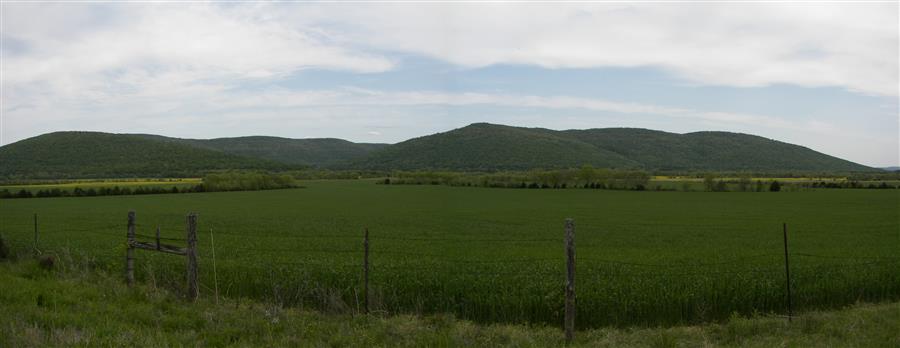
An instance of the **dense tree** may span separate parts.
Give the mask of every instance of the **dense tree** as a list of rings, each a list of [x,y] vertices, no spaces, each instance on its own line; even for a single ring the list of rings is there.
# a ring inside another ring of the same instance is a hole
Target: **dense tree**
[[[378,150],[363,158],[348,164],[346,168],[393,170],[440,170],[482,172],[497,171],[518,171],[536,168],[552,169],[577,168],[588,165],[598,168],[639,169],[654,171],[725,171],[748,172],[758,171],[797,172],[811,172],[815,171],[836,172],[870,171],[874,169],[816,152],[807,148],[751,135],[725,132],[704,132],[677,134],[650,130],[620,128],[556,131],[547,129],[514,127],[481,123],[450,131],[413,139]]]
[[[704,179],[703,181],[706,191],[715,191],[716,189],[716,179],[713,173],[708,173],[704,175]]]
[[[79,178],[168,177],[195,177],[212,170],[241,169],[279,170],[296,168],[289,165],[256,158],[244,157],[179,143],[156,140],[139,135],[128,135],[87,132],[58,132],[43,135],[0,147],[0,178],[12,179],[19,178],[37,179],[44,178]]]
[[[781,190],[781,184],[776,180],[770,184],[769,191],[772,192],[777,192]]]
[[[742,192],[745,192],[750,191],[751,180],[750,176],[745,174],[746,175],[741,175],[738,180],[738,190]]]

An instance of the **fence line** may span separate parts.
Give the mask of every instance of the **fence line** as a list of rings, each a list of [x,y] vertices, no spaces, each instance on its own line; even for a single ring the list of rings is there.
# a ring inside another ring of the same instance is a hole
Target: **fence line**
[[[375,241],[379,240],[402,241],[424,241],[431,242],[438,241],[461,242],[505,242],[516,243],[539,242],[558,243],[561,239],[474,239],[452,238],[415,238],[393,237],[375,237],[370,239]]]
[[[497,278],[502,277],[529,278],[558,275],[561,257],[516,257],[509,255],[492,259],[469,258],[459,254],[442,254],[377,248],[379,241],[387,241],[383,245],[398,247],[395,242],[505,243],[559,243],[558,239],[529,238],[525,239],[495,238],[437,238],[389,236],[372,238],[376,247],[372,253],[377,261],[381,254],[392,256],[415,256],[415,265],[385,262],[386,266],[370,262],[369,234],[366,228],[362,248],[334,249],[309,247],[291,248],[272,248],[249,246],[231,248],[238,253],[248,251],[272,255],[335,254],[351,254],[364,255],[361,263],[337,263],[296,259],[286,260],[250,257],[233,257],[226,252],[221,261],[228,263],[255,259],[270,267],[270,271],[283,271],[274,265],[315,274],[334,273],[333,277],[344,276],[343,272],[358,273],[363,280],[365,312],[369,312],[369,276],[371,271],[376,274],[385,269],[390,277],[417,270],[431,272],[441,265],[494,265],[498,264],[531,265],[539,264],[541,267],[452,267],[447,278],[459,280],[465,277]],[[756,267],[748,269],[715,269],[710,267],[740,263],[749,263],[755,259],[769,258],[774,261],[778,254],[768,253],[739,256],[713,262],[680,260],[666,263],[635,262],[588,256],[582,258],[581,275],[594,282],[602,282],[613,277],[627,276],[632,277],[679,278],[699,276],[696,280],[713,279],[725,275],[753,281],[753,276],[769,277],[784,272],[788,315],[788,319],[792,318],[791,291],[793,282],[789,273],[810,271],[825,272],[900,263],[900,256],[862,256],[828,255],[789,252],[786,225],[784,229],[784,269],[774,262],[768,267]],[[202,287],[207,287],[199,282],[199,253],[196,247],[197,216],[193,212],[187,215],[187,238],[161,237],[158,225],[155,236],[136,233],[135,213],[131,211],[128,216],[126,252],[126,280],[129,285],[134,284],[135,249],[141,249],[180,255],[187,257],[187,280],[188,298],[196,300]],[[575,264],[574,221],[566,218],[565,231],[565,316],[564,325],[567,341],[573,340],[575,324]],[[796,265],[790,268],[788,262],[790,256],[840,260],[857,262],[836,264],[818,263]],[[270,236],[274,238],[289,239],[360,240],[358,236],[329,235],[325,236]],[[95,229],[75,229],[65,228],[64,232],[114,237]],[[186,242],[187,247],[183,248],[160,244],[161,240]],[[27,248],[28,242],[6,239],[4,241],[18,248]],[[111,255],[93,255],[94,258],[108,261],[118,257]],[[37,223],[35,219],[34,245],[35,251],[38,238]],[[155,244],[135,240],[137,237],[154,240]],[[694,277],[686,281],[674,286],[689,286]],[[247,237],[247,235],[223,233],[219,235]],[[619,265],[627,269],[611,268]],[[218,294],[218,278],[215,290]],[[68,240],[74,235],[66,234]]]
[[[377,259],[379,254],[428,257],[424,260],[417,260],[417,262],[451,263],[456,264],[483,264],[534,263],[548,261],[562,261],[557,257],[482,260],[458,259],[456,255],[452,255],[402,251],[373,249],[372,254]],[[669,269],[703,267],[732,264],[746,261],[750,259],[780,256],[772,253],[742,256],[729,260],[717,262],[695,263],[690,262],[656,263],[646,263],[616,260],[581,256],[579,260],[590,264],[582,266],[585,271],[591,270],[590,263],[612,264],[626,266]],[[859,262],[847,264],[831,264],[801,265],[791,266],[792,270],[857,267],[864,265],[873,265],[900,262],[900,257],[884,255],[880,256],[862,256],[828,255],[791,252],[789,256],[830,259],[868,261],[873,262]],[[344,254],[363,253],[363,249],[286,248],[273,248],[243,247],[238,250],[273,253],[339,253]],[[4,234],[4,241],[12,245],[27,247],[32,242],[10,238],[9,234]],[[110,234],[92,229],[67,229],[66,232],[85,232],[114,237]],[[259,258],[244,257],[242,258],[228,257],[227,253],[219,256],[222,261],[239,260],[258,260]],[[65,235],[68,240],[96,243],[96,240],[77,239],[77,235]],[[186,241],[182,238],[159,237],[160,240],[177,241]],[[379,239],[403,241],[408,239],[400,238],[370,238],[375,241]],[[156,240],[155,236],[134,233],[136,236]],[[760,270],[738,270],[730,273],[758,272]],[[720,274],[727,272],[697,272],[707,274]],[[459,239],[440,239],[438,240],[471,241]],[[318,236],[313,238],[328,238],[332,236]],[[691,272],[678,274],[689,275],[695,273]],[[220,235],[230,235],[223,233],[216,233]],[[513,242],[518,240],[502,240]]]
[[[821,258],[844,259],[896,259],[900,260],[900,256],[850,256],[828,255],[820,255],[805,253],[792,253],[789,255],[794,256],[808,257]]]

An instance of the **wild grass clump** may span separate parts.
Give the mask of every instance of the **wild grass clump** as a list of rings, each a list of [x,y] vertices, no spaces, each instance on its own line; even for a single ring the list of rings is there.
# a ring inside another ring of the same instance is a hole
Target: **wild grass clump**
[[[272,303],[224,298],[217,302],[206,296],[196,302],[184,300],[179,293],[153,287],[143,282],[127,288],[119,273],[100,270],[84,273],[70,270],[90,268],[88,264],[59,267],[52,272],[43,271],[32,260],[0,263],[0,323],[0,347],[135,346],[321,346],[344,347],[375,346],[407,347],[506,346],[516,347],[583,346],[647,347],[722,346],[763,347],[781,346],[892,347],[900,344],[896,329],[900,324],[900,306],[896,303],[875,305],[859,304],[836,311],[798,313],[791,324],[781,317],[733,315],[723,323],[698,326],[679,326],[663,328],[602,328],[577,331],[574,342],[566,344],[561,330],[555,326],[494,324],[482,325],[444,314],[415,316],[411,315],[390,316],[326,314],[282,306]]]

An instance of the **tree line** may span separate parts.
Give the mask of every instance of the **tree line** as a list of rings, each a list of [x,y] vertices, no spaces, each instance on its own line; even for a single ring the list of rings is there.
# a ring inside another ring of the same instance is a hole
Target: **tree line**
[[[651,176],[645,171],[633,170],[596,169],[590,166],[585,166],[579,169],[537,170],[514,172],[474,173],[439,171],[402,171],[394,172],[380,183],[385,184],[440,185],[505,188],[551,189],[582,188],[630,190],[646,190]]]
[[[201,183],[197,185],[164,187],[156,186],[145,187],[141,186],[135,188],[115,186],[111,187],[85,188],[75,187],[71,190],[56,188],[43,189],[35,192],[25,189],[14,191],[7,189],[0,190],[0,199],[13,198],[75,197],[130,195],[191,193],[200,192],[235,191],[267,190],[274,189],[292,188],[296,187],[294,179],[291,175],[248,172],[228,172],[222,173],[209,174],[203,177]]]
[[[751,180],[750,175],[742,175],[736,179],[717,179],[714,174],[705,174],[703,182],[705,191],[718,192],[728,191],[751,192],[759,192],[768,191],[775,192],[787,189],[794,191],[802,189],[817,189],[821,188],[834,189],[893,189],[900,188],[900,186],[892,185],[885,181],[878,183],[872,182],[866,183],[854,180],[834,181],[826,181],[780,182],[777,180],[768,181],[756,180]]]

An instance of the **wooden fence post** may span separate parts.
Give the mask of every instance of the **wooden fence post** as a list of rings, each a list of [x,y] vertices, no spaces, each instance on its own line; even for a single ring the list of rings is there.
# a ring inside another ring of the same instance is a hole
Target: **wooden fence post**
[[[210,227],[210,237],[211,247],[213,266],[214,286],[214,290],[216,305],[220,304],[219,303],[219,295],[217,275],[216,262],[216,258],[214,240],[213,231]]]
[[[575,317],[576,306],[575,283],[575,227],[574,222],[571,218],[565,219],[565,241],[567,273],[565,292],[565,317],[564,322],[566,343],[570,343],[574,339]]]
[[[364,306],[365,314],[369,314],[369,249],[369,233],[368,228],[365,228],[364,237],[364,286],[363,290],[364,300]]]
[[[789,270],[789,264],[787,230],[786,223],[783,223],[783,231],[784,253],[785,270],[786,280],[786,294],[787,298],[788,320],[789,322],[792,321],[792,307],[791,284],[791,280]]]
[[[34,235],[33,252],[35,255],[39,254],[38,247],[38,218],[36,213],[35,212],[33,216],[34,224]]]
[[[186,234],[187,248],[186,252],[187,262],[187,294],[189,299],[196,300],[199,295],[199,281],[198,277],[199,273],[198,269],[197,250],[196,246],[197,238],[197,217],[196,213],[188,213],[186,220]]]
[[[127,234],[126,265],[126,281],[128,286],[133,286],[135,280],[134,277],[134,248],[133,243],[135,240],[135,211],[128,211]]]

